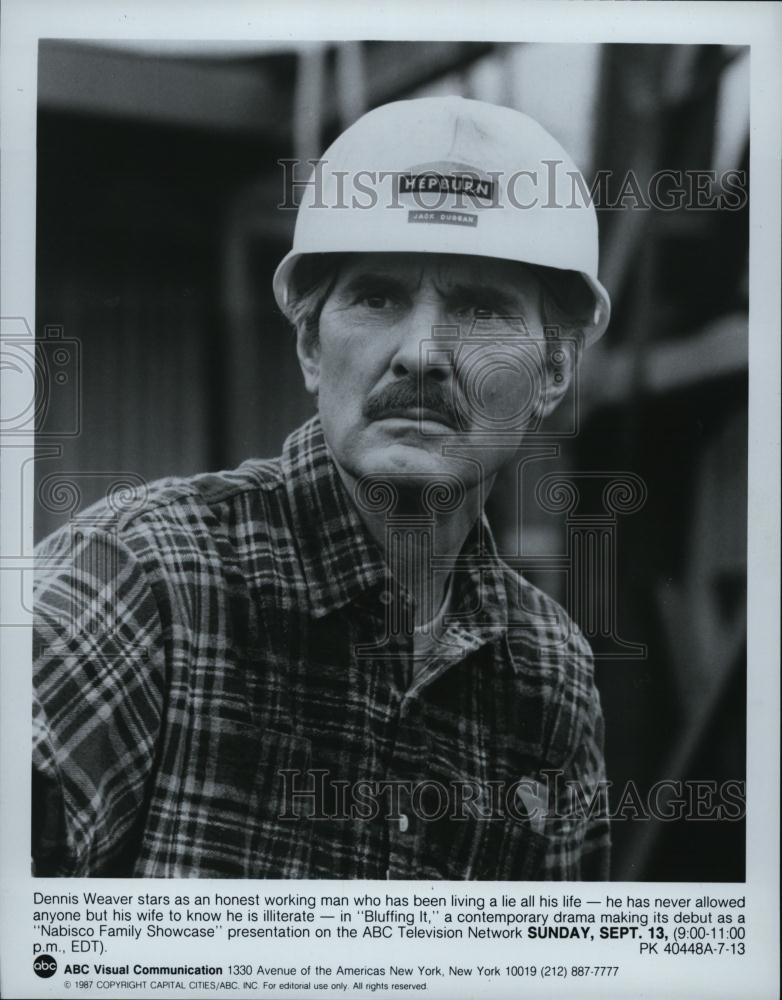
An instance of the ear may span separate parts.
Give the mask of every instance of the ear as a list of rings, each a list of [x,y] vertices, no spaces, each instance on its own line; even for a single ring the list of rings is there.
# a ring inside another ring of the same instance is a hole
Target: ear
[[[575,337],[562,340],[554,340],[546,343],[545,352],[544,377],[544,390],[539,412],[540,418],[544,418],[552,414],[564,397],[571,383],[575,373],[578,361],[578,349]]]
[[[297,354],[304,378],[306,390],[310,393],[317,396],[319,386],[320,364],[320,344],[317,327],[313,330],[309,324],[303,323],[297,328]]]

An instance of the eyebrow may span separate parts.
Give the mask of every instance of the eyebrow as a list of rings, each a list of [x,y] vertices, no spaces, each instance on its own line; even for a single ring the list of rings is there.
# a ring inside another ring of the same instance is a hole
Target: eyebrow
[[[364,271],[346,279],[345,290],[353,294],[358,294],[376,291],[379,287],[400,295],[410,293],[410,283],[396,276],[381,272]]]
[[[446,302],[480,301],[491,304],[494,308],[510,317],[519,312],[523,312],[526,305],[525,296],[519,291],[514,293],[491,283],[473,282],[462,282],[448,286],[446,289],[437,289]],[[353,294],[360,294],[375,291],[380,287],[397,295],[409,295],[413,286],[418,284],[381,271],[364,271],[346,279],[345,290]]]
[[[500,312],[504,312],[509,316],[524,309],[525,299],[521,292],[513,292],[489,283],[471,282],[453,284],[441,292],[447,301],[480,301],[491,305]]]

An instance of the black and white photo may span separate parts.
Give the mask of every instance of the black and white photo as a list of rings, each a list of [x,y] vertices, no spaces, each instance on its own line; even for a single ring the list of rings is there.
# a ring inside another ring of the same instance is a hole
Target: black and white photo
[[[86,482],[42,461],[37,496],[45,519],[64,506],[65,524],[38,547],[33,849],[36,875],[524,879],[607,879],[613,826],[618,877],[737,881],[744,871],[745,565],[748,53],[739,46],[567,46],[568,88],[557,65],[562,46],[454,44],[392,43],[353,42],[213,55],[53,41],[41,44],[39,112],[39,309],[56,344],[78,331]],[[256,140],[221,131],[219,97],[231,108],[239,71],[261,91],[271,76],[293,113],[284,136],[277,118],[248,109]],[[211,108],[189,100],[171,123],[185,72],[213,95]],[[571,141],[590,168],[586,177],[551,131],[524,110],[525,103]],[[129,476],[96,475],[101,453]],[[593,98],[569,99],[576,80]],[[275,426],[283,438],[265,455]]]
[[[2,81],[2,548],[0,552],[2,679],[3,990],[31,995],[282,996],[319,989],[360,997],[391,988],[454,996],[690,994],[772,996],[778,922],[778,583],[780,122],[773,40],[782,40],[782,4],[519,3],[451,12],[400,2],[397,10],[301,5],[113,2],[101,10],[5,0]]]

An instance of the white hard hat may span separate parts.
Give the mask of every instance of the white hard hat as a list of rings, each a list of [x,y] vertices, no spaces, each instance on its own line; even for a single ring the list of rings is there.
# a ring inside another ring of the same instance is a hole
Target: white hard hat
[[[278,306],[286,313],[294,270],[302,255],[355,252],[423,252],[472,255],[516,261],[579,274],[591,294],[590,317],[584,328],[588,345],[604,333],[610,314],[610,298],[598,279],[598,235],[596,213],[582,175],[560,144],[533,119],[513,109],[450,95],[395,102],[367,112],[335,140],[318,163],[298,210],[293,246],[276,270],[272,286]]]

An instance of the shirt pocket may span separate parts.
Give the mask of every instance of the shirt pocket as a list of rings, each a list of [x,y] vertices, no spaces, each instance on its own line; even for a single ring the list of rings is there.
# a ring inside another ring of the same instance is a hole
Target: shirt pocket
[[[464,880],[543,880],[548,839],[518,807],[511,811],[502,800],[496,802],[478,780],[462,773],[448,775],[438,778],[441,791],[439,801],[447,800],[447,809],[436,819],[422,821],[425,850],[419,877],[426,879]]]
[[[177,874],[205,877],[285,878],[306,876],[310,861],[312,823],[300,814],[292,789],[308,785],[307,774],[311,766],[311,741],[292,733],[257,727],[250,723],[221,719],[213,721],[194,741],[188,774],[180,807],[175,850],[179,866],[189,869]]]

